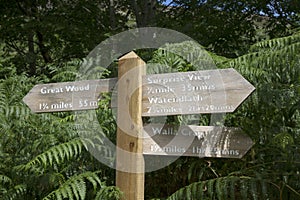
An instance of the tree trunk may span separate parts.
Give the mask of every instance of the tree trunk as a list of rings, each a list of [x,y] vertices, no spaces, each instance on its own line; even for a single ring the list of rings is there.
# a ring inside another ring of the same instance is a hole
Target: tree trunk
[[[45,45],[44,46],[44,42],[43,35],[38,31],[36,31],[37,36],[38,40],[38,45],[42,56],[45,62],[45,63],[49,63],[52,62],[52,59],[49,53],[49,51]]]
[[[27,57],[29,64],[29,71],[30,75],[34,75],[36,72],[36,56],[34,48],[34,34],[31,30],[28,34],[28,52]]]
[[[116,29],[116,22],[115,11],[115,7],[114,7],[115,5],[114,0],[110,0],[109,11],[110,13],[111,29],[114,30]]]
[[[154,26],[156,25],[156,10],[157,0],[131,0],[131,6],[134,14],[136,18],[137,27],[141,27]]]

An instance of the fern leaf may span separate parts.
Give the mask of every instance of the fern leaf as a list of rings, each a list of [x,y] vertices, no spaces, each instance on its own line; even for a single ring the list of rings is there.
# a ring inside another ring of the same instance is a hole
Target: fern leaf
[[[93,184],[99,181],[101,184],[98,185],[102,186],[102,183],[99,178],[97,174],[99,172],[91,172],[90,171],[77,175],[75,175],[71,177],[58,188],[57,190],[53,191],[45,197],[44,196],[43,200],[49,200],[54,198],[59,199],[67,198],[69,199],[84,200],[86,196],[87,189],[85,180],[89,181]],[[90,181],[93,180],[93,182]]]
[[[213,179],[193,183],[185,187],[181,188],[170,196],[168,200],[194,199],[217,199],[221,200],[234,199],[232,200],[239,199],[247,199],[252,198],[257,200],[259,196],[267,195],[264,192],[267,187],[274,188],[274,185],[271,183],[267,183],[265,180],[252,177],[226,176],[228,177],[221,177]],[[257,193],[260,189],[261,193]],[[249,195],[247,194],[251,194],[251,197]]]
[[[246,183],[249,183],[245,180],[241,180],[240,183],[240,190],[242,199],[247,200],[248,196],[248,184]]]
[[[122,195],[123,195],[121,191],[115,186],[106,186],[108,187],[104,187],[99,190],[96,195],[95,199],[103,200],[106,199],[113,200],[117,200],[121,199]]]
[[[68,199],[73,200],[72,190],[71,189],[69,185],[67,185],[63,188],[65,189],[60,190],[60,194],[58,194],[58,196],[62,196],[63,200],[65,198],[70,198]]]
[[[3,185],[7,185],[5,184],[11,185],[12,183],[11,177],[10,179],[8,176],[0,174],[0,184]]]
[[[273,50],[278,48],[282,48],[300,40],[300,32],[298,32],[290,36],[279,38],[277,38],[269,40],[262,41],[251,46],[250,50],[253,51],[260,51],[263,49],[273,49]]]
[[[29,170],[32,166],[37,165],[43,165],[45,168],[54,164],[53,161],[54,161],[58,164],[75,157],[79,155],[81,153],[83,144],[81,139],[80,138],[76,138],[68,142],[57,145],[44,152],[36,157],[26,164],[26,165],[25,169]]]
[[[225,181],[224,181],[221,179],[217,179],[216,182],[216,194],[217,198],[221,200],[221,199],[225,199],[224,196],[224,191],[228,189],[222,186],[224,186],[223,183],[223,182],[227,182]]]
[[[252,196],[252,199],[254,200],[258,200],[257,187],[257,181],[253,180],[251,180],[250,185],[250,192]]]
[[[203,198],[203,194],[202,185],[201,183],[199,184],[193,184],[191,188],[191,193],[194,197],[194,199],[201,199]]]
[[[23,196],[26,194],[27,190],[27,189],[26,185],[22,184],[21,185],[17,185],[12,188],[6,193],[2,196],[2,199],[5,200],[22,199],[22,195]]]
[[[269,199],[268,191],[266,182],[264,181],[262,180],[264,179],[260,179],[261,186],[262,190],[262,195],[263,193],[264,198]]]
[[[215,192],[214,187],[215,179],[211,179],[213,180],[208,180],[207,182],[207,186],[208,190],[207,191],[210,199],[213,199],[214,193]]]
[[[76,183],[79,193],[79,194],[82,200],[84,200],[86,195],[86,190],[87,192],[86,188],[86,184],[84,180],[81,180],[77,181],[77,185]]]
[[[230,195],[231,199],[235,199],[236,193],[236,183],[239,178],[237,177],[232,177],[228,180],[230,183]]]
[[[90,183],[92,183],[94,189],[96,189],[99,184],[101,187],[104,186],[98,176],[88,176],[87,179]]]
[[[73,193],[72,197],[74,195],[77,200],[81,199],[79,198],[80,196],[79,197],[80,190],[80,186],[78,186],[76,181],[73,181],[71,185],[70,183],[70,187],[72,188],[72,195]],[[57,192],[59,192],[58,190]]]

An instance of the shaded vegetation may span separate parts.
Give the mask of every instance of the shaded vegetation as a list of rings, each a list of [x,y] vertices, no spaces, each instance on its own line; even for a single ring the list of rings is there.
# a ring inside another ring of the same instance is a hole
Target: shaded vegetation
[[[130,28],[153,25],[175,29],[192,37],[207,49],[218,68],[235,68],[256,87],[256,91],[232,114],[225,114],[225,126],[240,127],[256,143],[243,159],[186,158],[182,157],[165,168],[146,174],[145,187],[145,199],[258,199],[300,199],[300,111],[300,59],[299,4],[298,0],[274,1],[172,1],[168,7],[160,1],[86,1],[82,0],[62,1],[1,1],[0,31],[0,199],[120,199],[122,194],[115,185],[115,171],[101,163],[89,153],[88,149],[92,146],[103,152],[108,152],[99,135],[105,135],[115,143],[116,126],[112,111],[109,106],[110,94],[106,94],[93,116],[102,128],[87,138],[80,137],[82,133],[76,125],[76,113],[69,112],[33,114],[21,100],[35,84],[54,82],[73,81],[78,77],[78,70],[88,52],[105,39],[114,34]],[[148,73],[201,70],[203,66],[196,66],[179,56],[167,50],[173,49],[188,52],[195,57],[199,57],[198,63],[204,63],[208,60],[193,52],[189,43],[169,44],[156,50],[136,51],[149,63],[156,63],[155,67],[149,68]],[[193,123],[193,125],[210,125],[210,115],[194,115],[170,117],[169,121],[176,123]],[[93,124],[89,124],[89,128],[94,131]],[[108,71],[106,75],[116,73]]]

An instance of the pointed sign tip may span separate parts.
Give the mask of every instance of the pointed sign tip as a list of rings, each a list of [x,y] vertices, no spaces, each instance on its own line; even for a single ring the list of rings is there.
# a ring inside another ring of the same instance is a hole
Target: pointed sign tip
[[[25,95],[22,100],[24,104],[25,102],[26,106],[27,104],[28,106],[27,101],[28,103],[29,93]]]
[[[132,51],[128,53],[119,58],[119,60],[131,59],[135,58],[139,58],[139,56],[133,51]]]
[[[32,104],[30,102],[31,98],[31,94],[29,92],[27,95],[23,97],[22,101],[32,112],[36,113],[36,112],[32,106]]]

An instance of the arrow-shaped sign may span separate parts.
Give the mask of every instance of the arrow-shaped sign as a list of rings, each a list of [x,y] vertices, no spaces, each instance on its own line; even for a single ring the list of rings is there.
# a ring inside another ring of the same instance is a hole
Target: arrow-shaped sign
[[[151,116],[170,115],[204,113],[221,113],[232,112],[256,89],[235,70],[231,68],[225,69],[185,72],[148,75],[144,76],[143,81],[143,116]],[[98,101],[100,93],[111,91],[118,79],[114,78],[112,79],[105,79],[58,83],[36,85],[23,99],[26,104],[30,107],[33,112],[49,112],[94,109],[98,107]],[[113,106],[116,105],[116,102],[112,102]]]
[[[47,112],[65,111],[94,109],[98,107],[98,101],[100,94],[104,92],[108,92],[112,90],[117,81],[116,77],[111,79],[87,80],[85,81],[67,82],[35,85],[23,99],[23,100],[30,108],[34,112],[40,113]]]
[[[143,151],[143,155],[159,155],[180,156],[205,157],[237,158],[242,158],[253,145],[253,142],[249,136],[243,133],[240,128],[207,126],[192,126],[194,125],[184,126],[167,125],[157,124],[150,124],[144,128]]]
[[[143,116],[171,115],[178,114],[212,113],[221,113],[232,112],[256,89],[234,69],[230,68],[231,69],[208,70],[179,73],[159,74],[149,75],[144,78],[143,112]]]

